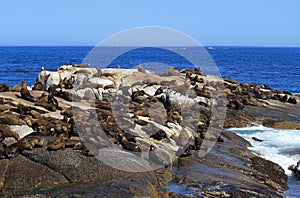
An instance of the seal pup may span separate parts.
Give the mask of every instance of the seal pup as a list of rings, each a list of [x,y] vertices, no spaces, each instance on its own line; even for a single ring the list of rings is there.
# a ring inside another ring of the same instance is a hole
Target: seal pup
[[[36,102],[36,99],[32,96],[27,88],[27,85],[25,80],[22,80],[22,87],[20,93],[21,91],[21,98],[22,98],[28,101],[32,102]]]

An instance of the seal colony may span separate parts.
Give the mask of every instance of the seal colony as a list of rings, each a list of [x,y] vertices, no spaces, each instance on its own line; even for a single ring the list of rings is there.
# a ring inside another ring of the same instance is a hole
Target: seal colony
[[[49,153],[68,149],[79,150],[84,156],[91,157],[96,156],[101,153],[101,149],[116,148],[128,153],[133,158],[147,161],[154,167],[171,168],[177,157],[182,158],[193,156],[197,150],[201,150],[203,142],[207,140],[215,141],[217,145],[226,144],[230,139],[222,130],[223,126],[222,119],[224,108],[237,115],[249,106],[267,108],[272,103],[280,104],[297,105],[300,99],[288,92],[272,89],[266,85],[240,84],[234,79],[222,79],[206,75],[199,68],[179,70],[172,66],[167,74],[158,74],[145,70],[141,65],[136,69],[107,69],[90,68],[86,65],[64,65],[55,72],[44,70],[40,73],[32,90],[29,90],[24,79],[20,90],[12,90],[5,85],[1,85],[0,109],[1,135],[0,156],[2,160],[16,158],[20,154],[40,148],[46,148]],[[226,118],[225,125],[233,124]]]

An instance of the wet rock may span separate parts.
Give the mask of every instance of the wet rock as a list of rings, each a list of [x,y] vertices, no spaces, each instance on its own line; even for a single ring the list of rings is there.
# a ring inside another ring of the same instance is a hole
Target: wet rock
[[[47,167],[40,164],[27,159],[23,156],[20,155],[15,158],[10,160],[0,160],[0,166],[4,168],[1,171],[1,175],[5,174],[4,187],[2,191],[9,194],[16,190],[20,190],[36,188],[46,186],[55,186],[68,183],[68,180],[62,175],[54,171]]]
[[[223,132],[222,136],[224,143],[215,145],[210,152],[201,158],[196,154],[195,158],[180,158],[178,162],[178,168],[176,169],[174,182],[184,186],[188,186],[193,187],[194,195],[200,196],[217,197],[221,197],[225,196],[232,197],[263,197],[267,196],[276,197],[283,197],[279,191],[287,189],[286,183],[287,177],[284,173],[283,169],[278,165],[272,162],[263,159],[254,155],[245,147],[249,145],[245,140],[230,132]],[[229,140],[231,144],[226,144]]]

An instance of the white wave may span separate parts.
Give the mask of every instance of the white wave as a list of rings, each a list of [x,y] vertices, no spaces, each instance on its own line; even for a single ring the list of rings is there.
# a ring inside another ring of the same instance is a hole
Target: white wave
[[[247,140],[251,143],[253,147],[248,148],[264,158],[274,162],[278,164],[285,170],[286,174],[291,174],[291,171],[288,170],[288,166],[295,164],[300,160],[300,130],[282,130],[270,128],[265,127],[260,125],[261,126],[256,126],[241,128],[231,128],[227,130],[233,131]],[[263,142],[259,142],[252,139],[253,136],[259,139],[263,140]]]

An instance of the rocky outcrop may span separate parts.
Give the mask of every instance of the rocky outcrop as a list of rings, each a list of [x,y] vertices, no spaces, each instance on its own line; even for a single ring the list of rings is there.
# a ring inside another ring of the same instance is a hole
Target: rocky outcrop
[[[297,97],[285,92],[279,92],[268,87],[246,84],[241,86],[235,79],[221,79],[206,75],[199,71],[186,70],[178,71],[175,67],[167,74],[156,74],[146,70],[126,69],[102,69],[90,68],[86,65],[67,65],[59,68],[57,72],[41,71],[30,95],[35,100],[27,100],[17,92],[10,92],[6,89],[0,95],[0,121],[2,125],[1,136],[0,160],[1,172],[0,185],[3,195],[30,194],[40,193],[52,195],[111,196],[152,196],[177,195],[163,187],[170,182],[195,187],[200,196],[260,196],[271,195],[275,197],[281,197],[279,191],[286,190],[286,178],[282,169],[277,165],[254,155],[246,148],[251,144],[232,133],[222,130],[227,105],[226,126],[242,126],[252,122],[277,123],[286,121],[283,111],[281,120],[274,120],[281,107],[292,108],[297,107]],[[198,153],[211,149],[205,157],[197,157]],[[29,175],[36,170],[35,178]],[[212,149],[206,146],[210,144],[215,145]],[[146,171],[143,174],[132,171]],[[273,118],[272,113],[276,114]]]

